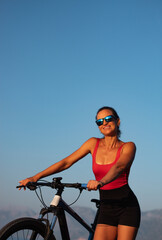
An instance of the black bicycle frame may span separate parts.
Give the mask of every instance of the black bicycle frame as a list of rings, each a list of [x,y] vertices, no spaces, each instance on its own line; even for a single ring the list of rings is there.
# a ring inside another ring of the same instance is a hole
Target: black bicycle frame
[[[89,236],[88,240],[92,240],[93,238],[94,233],[97,219],[98,214],[98,210],[97,209],[97,213],[93,223],[92,226],[90,226],[75,212],[72,208],[68,206],[64,200],[60,199],[58,206],[51,206],[50,208],[46,209],[42,209],[40,215],[40,219],[47,213],[51,212],[54,213],[55,216],[53,217],[57,217],[59,222],[60,229],[61,235],[63,240],[70,240],[70,237],[67,223],[65,213],[65,211],[69,214],[78,222],[86,229],[89,231]]]

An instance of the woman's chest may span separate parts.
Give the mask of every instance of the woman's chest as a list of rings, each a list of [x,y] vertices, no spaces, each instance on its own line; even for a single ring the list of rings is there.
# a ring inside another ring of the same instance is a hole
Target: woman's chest
[[[100,147],[101,148],[98,148],[96,155],[96,163],[99,164],[104,165],[113,163],[116,160],[118,149],[114,148],[116,149],[110,150]]]

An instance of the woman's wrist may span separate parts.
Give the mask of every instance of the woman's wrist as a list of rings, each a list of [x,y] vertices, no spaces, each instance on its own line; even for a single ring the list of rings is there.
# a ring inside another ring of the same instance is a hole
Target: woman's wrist
[[[37,174],[33,176],[28,179],[31,179],[31,181],[36,182],[40,179],[38,175],[39,174]]]
[[[99,181],[98,181],[102,188],[105,184],[103,183],[105,182]]]

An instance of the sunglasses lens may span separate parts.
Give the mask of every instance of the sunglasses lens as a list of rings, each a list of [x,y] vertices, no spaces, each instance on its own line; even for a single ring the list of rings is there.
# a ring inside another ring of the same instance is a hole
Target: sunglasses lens
[[[113,117],[111,116],[107,116],[106,118],[105,116],[105,121],[108,122],[109,122],[113,121]]]
[[[103,123],[103,119],[98,119],[96,122],[98,126],[101,126]]]

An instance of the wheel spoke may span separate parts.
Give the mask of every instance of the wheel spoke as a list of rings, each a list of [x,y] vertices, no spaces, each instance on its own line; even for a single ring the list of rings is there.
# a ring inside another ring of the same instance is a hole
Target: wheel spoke
[[[42,240],[44,239],[39,233],[35,233],[35,231],[33,236],[33,230],[28,229],[24,229],[19,231],[18,231],[9,236],[10,237],[5,240]]]

